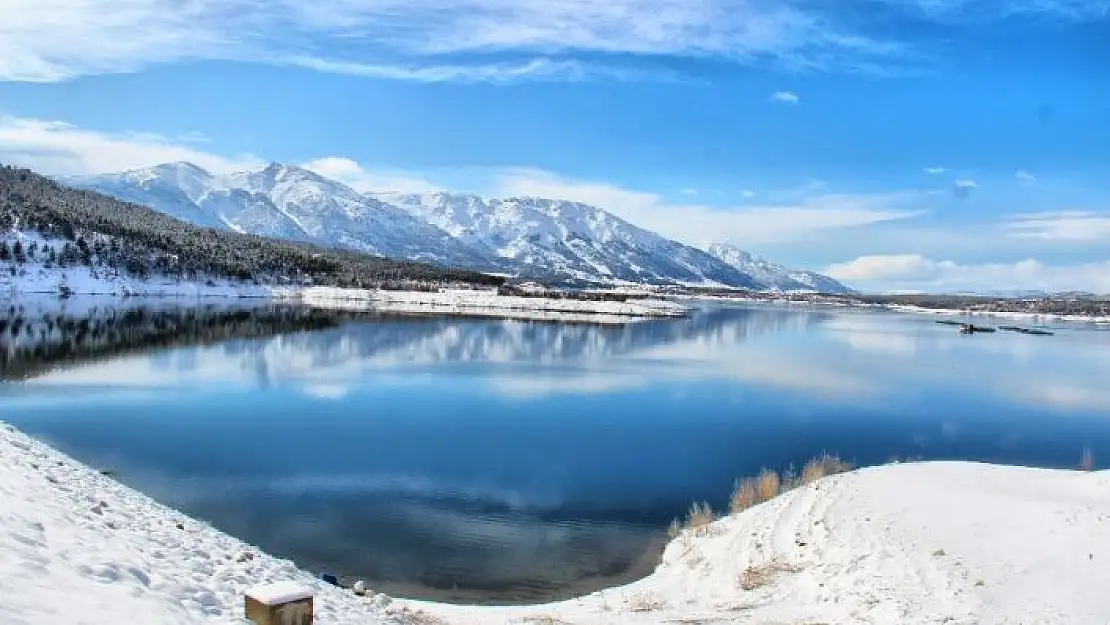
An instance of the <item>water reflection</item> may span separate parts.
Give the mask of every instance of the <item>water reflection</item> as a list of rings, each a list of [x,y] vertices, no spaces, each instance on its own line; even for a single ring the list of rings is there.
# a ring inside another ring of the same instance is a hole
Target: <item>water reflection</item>
[[[631,579],[651,570],[667,522],[696,499],[722,504],[735,477],[770,467],[780,469],[827,450],[867,465],[894,457],[957,458],[1071,467],[1084,444],[1110,459],[1110,403],[1106,395],[1110,333],[1065,327],[1054,338],[1013,335],[963,336],[924,317],[838,311],[708,307],[685,319],[614,327],[467,319],[386,317],[331,318],[332,326],[312,332],[259,331],[248,338],[150,351],[107,350],[74,368],[46,368],[35,378],[0,387],[6,419],[94,465],[114,467],[124,481],[254,543],[308,566],[367,579],[385,591],[426,598],[503,602],[548,600]],[[226,327],[254,327],[241,319]]]

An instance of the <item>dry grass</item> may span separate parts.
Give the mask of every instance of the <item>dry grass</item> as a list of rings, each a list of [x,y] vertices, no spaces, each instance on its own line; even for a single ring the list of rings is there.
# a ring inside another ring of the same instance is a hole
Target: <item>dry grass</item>
[[[661,610],[665,608],[666,604],[648,593],[641,595],[635,595],[628,600],[626,606],[629,612],[649,612]]]
[[[741,589],[747,591],[751,591],[768,585],[774,582],[777,577],[783,573],[796,573],[801,571],[800,567],[774,562],[763,564],[763,565],[747,567],[738,580],[738,584]]]
[[[447,621],[424,611],[407,607],[403,607],[402,609],[395,613],[401,623],[405,625],[447,625]]]
[[[1080,464],[1079,464],[1081,471],[1091,472],[1095,470],[1095,460],[1093,451],[1090,446],[1085,446],[1081,452]]]
[[[672,540],[678,537],[688,530],[695,536],[708,533],[709,527],[718,517],[710,505],[706,502],[695,502],[691,506],[686,515],[685,519],[674,519],[668,528],[668,534]]]
[[[762,470],[757,477],[738,480],[730,500],[730,513],[735,514],[774,498],[783,493],[803,485],[809,484],[827,476],[850,471],[853,467],[835,455],[823,454],[806,463],[799,477],[791,467],[781,475],[774,471],[767,469]]]
[[[570,623],[551,615],[539,615],[533,616],[524,617],[521,622],[528,625],[570,625]]]
[[[854,468],[851,464],[843,461],[838,456],[827,454],[822,455],[807,462],[803,469],[801,476],[801,482],[803,485],[812,483],[827,476],[833,475],[850,471]]]

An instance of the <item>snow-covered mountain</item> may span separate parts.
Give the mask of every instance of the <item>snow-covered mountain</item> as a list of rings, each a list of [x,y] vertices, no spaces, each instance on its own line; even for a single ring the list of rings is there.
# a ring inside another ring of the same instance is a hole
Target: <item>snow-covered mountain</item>
[[[489,270],[496,268],[489,257],[477,252],[441,230],[399,208],[360,194],[351,188],[302,168],[273,163],[261,170],[218,176],[190,163],[172,163],[71,182],[125,200],[146,205],[175,217],[198,225],[228,229],[252,234],[313,242],[352,249],[386,257]]]
[[[745,251],[728,244],[716,243],[705,247],[708,253],[737,269],[749,275],[767,288],[785,291],[815,291],[828,294],[845,293],[853,292],[847,286],[829,277],[810,271],[792,270],[778,264],[756,257]]]
[[[597,207],[575,202],[537,198],[484,199],[475,195],[435,193],[416,195],[392,194],[374,196],[409,211],[478,250],[508,261],[523,275],[612,282],[714,284],[755,288],[761,286],[749,276],[706,253],[635,226]]]
[[[600,208],[576,202],[537,198],[488,199],[466,194],[362,194],[345,185],[302,168],[274,163],[262,169],[217,176],[195,165],[181,162],[66,182],[154,208],[172,216],[198,225],[341,247],[391,257],[487,271],[497,271],[545,281],[581,281],[611,283],[683,284],[837,292],[848,291],[841,283],[811,272],[791,271],[727,246],[713,246],[708,252],[679,243],[633,225]]]

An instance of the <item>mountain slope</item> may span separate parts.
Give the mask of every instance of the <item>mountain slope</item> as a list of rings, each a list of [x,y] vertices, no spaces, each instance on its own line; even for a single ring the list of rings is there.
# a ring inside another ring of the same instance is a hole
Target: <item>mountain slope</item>
[[[850,293],[853,291],[843,284],[829,277],[810,271],[791,270],[785,267],[754,256],[747,252],[728,244],[717,243],[707,246],[706,251],[715,257],[749,275],[768,288],[787,291],[792,290],[804,290],[830,294]]]
[[[190,163],[172,163],[74,182],[112,196],[146,205],[177,218],[198,225],[346,248],[386,257],[479,269],[495,269],[488,258],[472,250],[442,231],[400,209],[362,195],[342,184],[301,168],[272,164],[261,170],[218,177]]]
[[[418,195],[390,194],[376,197],[405,209],[485,254],[492,254],[511,263],[522,275],[569,280],[599,280],[607,282],[717,284],[751,288],[759,286],[751,277],[704,252],[637,227],[599,208],[581,203],[538,198],[484,199],[475,195],[437,193]]]
[[[225,278],[247,283],[276,284],[306,284],[349,287],[376,287],[386,283],[425,282],[465,282],[489,285],[502,284],[502,279],[469,271],[446,269],[428,264],[391,260],[357,252],[242,234],[218,228],[202,228],[151,209],[90,191],[67,187],[28,170],[0,166],[0,267],[16,281],[22,281],[24,272],[43,270],[61,276],[70,271],[189,281]]]

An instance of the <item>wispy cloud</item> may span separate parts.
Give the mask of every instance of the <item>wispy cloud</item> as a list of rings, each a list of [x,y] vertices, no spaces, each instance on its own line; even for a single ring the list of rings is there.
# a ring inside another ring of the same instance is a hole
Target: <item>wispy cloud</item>
[[[1034,258],[1012,263],[963,264],[952,261],[938,261],[916,254],[861,256],[849,262],[832,265],[825,269],[826,274],[865,290],[924,291],[954,291],[1013,290],[1036,289],[1051,291],[1065,291],[1078,290],[1110,294],[1110,260],[1074,265],[1048,265]]]
[[[923,170],[926,174],[935,175],[939,175],[945,173],[949,171],[949,169],[944,167],[928,167]]]
[[[1020,170],[1015,173],[1015,178],[1022,186],[1031,186],[1036,184],[1037,178],[1032,174],[1024,170]]]
[[[800,100],[799,96],[789,91],[780,91],[773,94],[770,99],[773,102],[781,103],[791,105],[799,104]]]
[[[883,0],[889,5],[931,20],[949,23],[970,23],[993,21],[1020,16],[1047,16],[1062,20],[1075,21],[1097,20],[1110,18],[1110,3],[1106,0],[1016,0],[1004,2],[996,2],[992,0]]]
[[[519,62],[494,63],[483,65],[388,65],[332,60],[313,57],[295,56],[277,62],[285,64],[330,73],[386,79],[430,83],[452,82],[473,83],[501,83],[526,80],[551,80],[570,81],[603,80],[615,81],[650,80],[681,80],[680,76],[671,70],[663,68],[649,70],[641,68],[628,68],[586,63],[571,59],[536,58]]]
[[[1002,225],[1012,237],[1068,242],[1089,242],[1110,239],[1110,212],[1068,211],[1016,215]]]
[[[0,162],[30,167],[42,172],[57,175],[85,175],[119,171],[172,161],[190,161],[213,172],[227,172],[259,165],[261,160],[251,155],[228,157],[199,150],[186,144],[193,142],[191,135],[175,138],[147,133],[105,133],[84,129],[62,122],[4,116],[0,116]]]
[[[892,40],[884,23],[869,24],[849,2],[740,0],[348,0],[3,0],[0,4],[0,80],[57,81],[84,75],[135,71],[154,64],[198,60],[285,63],[317,70],[386,79],[442,82],[446,80],[570,79],[632,75],[640,78],[659,75],[627,64],[627,57],[710,58],[750,65],[775,64],[793,69],[843,70],[887,76],[917,57],[913,40]],[[945,23],[990,20],[1033,14],[1071,20],[1103,19],[1110,9],[1108,0],[1022,0],[1004,3],[984,0],[884,0],[902,14]],[[583,55],[604,58],[614,66],[600,67],[583,63]]]
[[[912,217],[921,213],[913,205],[918,196],[910,193],[863,195],[826,194],[812,196],[794,203],[735,207],[668,203],[655,193],[634,190],[603,182],[571,179],[548,171],[524,168],[508,170],[496,176],[489,193],[499,196],[535,196],[583,202],[601,207],[637,225],[690,244],[697,244],[707,241],[728,240],[741,245],[751,245],[804,240],[823,233]]]
[[[440,82],[449,80],[578,79],[585,77],[666,77],[668,72],[626,63],[628,56],[713,58],[747,64],[777,63],[795,68],[862,69],[903,52],[903,46],[843,27],[816,2],[779,3],[762,0],[539,0],[532,2],[505,0],[206,0],[183,3],[178,0],[4,0],[0,34],[0,79],[22,81],[58,81],[89,74],[132,72],[154,64],[198,60],[219,60],[294,65],[316,70],[386,79]],[[578,56],[604,55],[614,66],[588,65]]]

